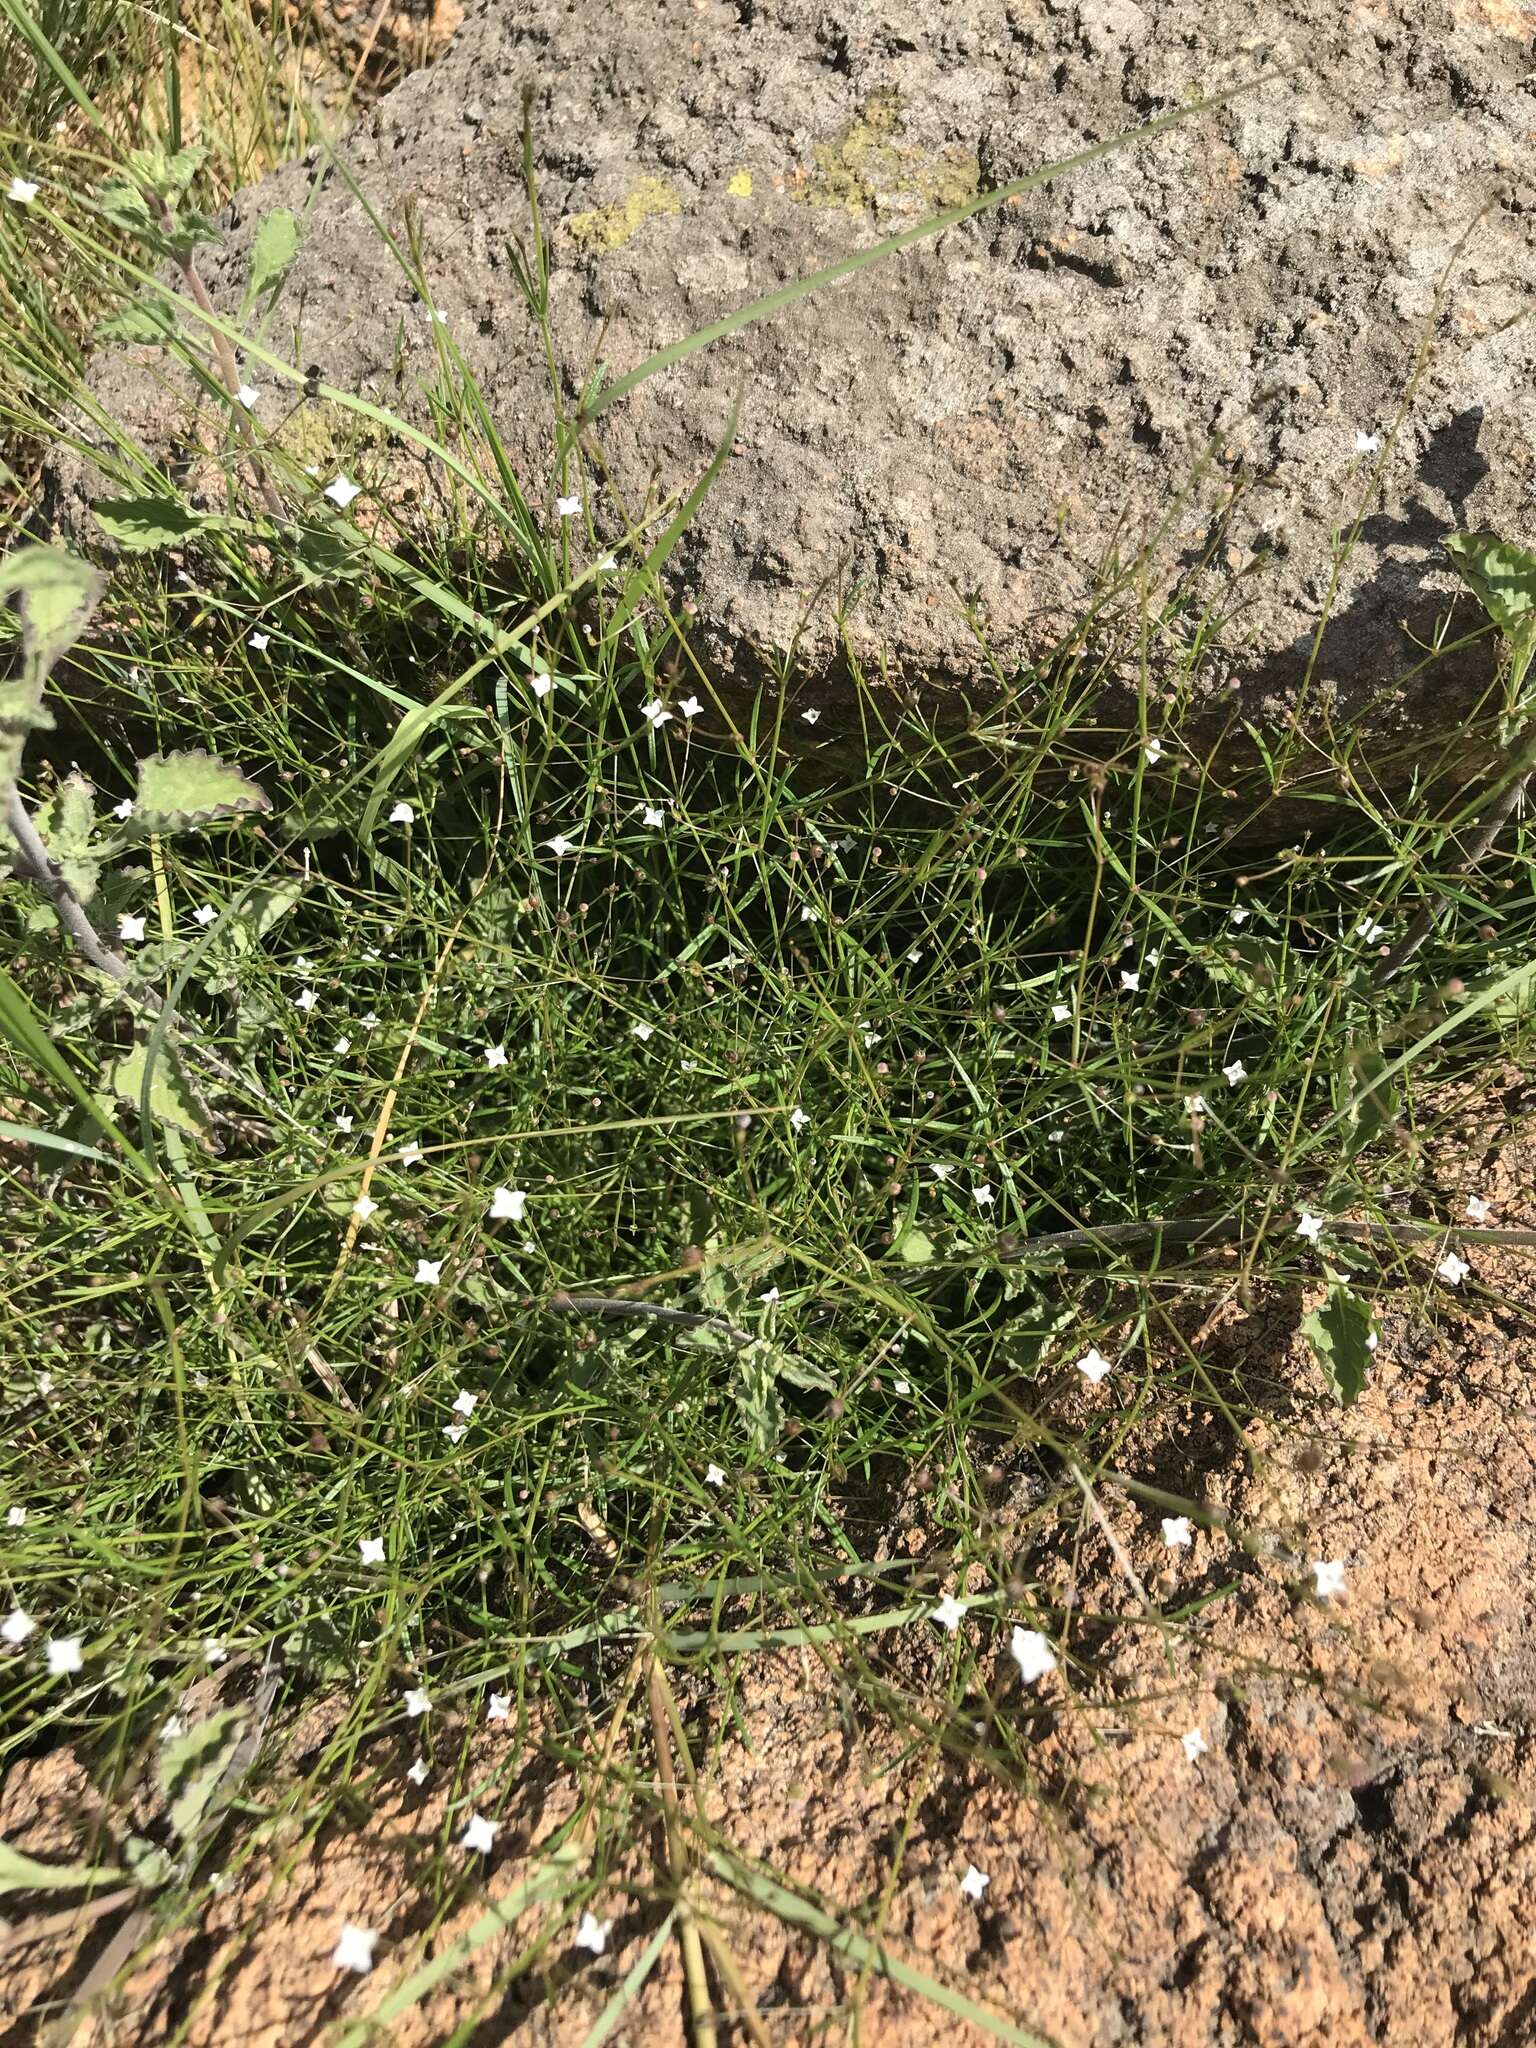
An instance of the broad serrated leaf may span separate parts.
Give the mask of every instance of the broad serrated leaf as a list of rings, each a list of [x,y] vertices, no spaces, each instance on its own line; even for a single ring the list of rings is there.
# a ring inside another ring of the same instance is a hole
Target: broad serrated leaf
[[[1536,555],[1490,532],[1474,531],[1455,534],[1445,543],[1453,563],[1498,629],[1519,646],[1536,638]]]
[[[1401,1093],[1391,1080],[1381,1081],[1389,1063],[1375,1047],[1355,1047],[1350,1050],[1339,1078],[1338,1101],[1349,1106],[1350,1129],[1345,1140],[1344,1157],[1353,1158],[1365,1145],[1395,1126],[1401,1109]]]
[[[174,832],[271,808],[264,791],[234,766],[202,750],[151,756],[140,762],[134,802],[133,824],[141,834]]]
[[[736,1357],[734,1395],[752,1444],[759,1451],[770,1451],[777,1443],[784,1423],[784,1410],[778,1390],[778,1373],[772,1347],[761,1341],[739,1349]]]
[[[94,1884],[120,1882],[124,1873],[116,1868],[79,1865],[53,1865],[39,1862],[0,1839],[0,1894],[22,1891],[80,1889]]]
[[[298,217],[287,208],[274,208],[261,221],[253,244],[246,298],[247,306],[280,287],[298,253],[300,236]]]
[[[36,815],[35,823],[51,858],[69,888],[81,904],[88,904],[97,892],[103,861],[100,852],[91,850],[95,819],[93,786],[77,771],[70,774]]]
[[[209,1135],[208,1123],[200,1102],[173,1049],[162,1040],[149,1070],[147,1112],[159,1121],[205,1141]],[[150,1041],[145,1037],[109,1064],[104,1077],[113,1095],[142,1111],[145,1105],[145,1081]]]
[[[97,339],[144,345],[161,345],[173,339],[179,330],[174,310],[159,298],[134,301],[103,320],[96,329]]]
[[[104,532],[120,546],[131,551],[146,552],[183,543],[224,523],[216,517],[195,512],[168,494],[98,501],[91,509]]]
[[[0,562],[0,599],[15,598],[22,620],[22,673],[0,683],[0,794],[17,780],[25,738],[31,731],[50,728],[53,721],[40,702],[48,675],[61,656],[78,640],[92,613],[101,588],[101,578],[85,561],[60,549],[40,546],[20,548]]]
[[[1367,1384],[1372,1358],[1373,1323],[1368,1304],[1345,1287],[1333,1287],[1325,1304],[1306,1318],[1301,1330],[1319,1363],[1340,1406],[1352,1405]]]
[[[249,1714],[243,1705],[222,1709],[163,1747],[160,1757],[159,1778],[161,1789],[170,1802],[170,1824],[181,1841],[190,1841],[196,1834],[235,1757]]]

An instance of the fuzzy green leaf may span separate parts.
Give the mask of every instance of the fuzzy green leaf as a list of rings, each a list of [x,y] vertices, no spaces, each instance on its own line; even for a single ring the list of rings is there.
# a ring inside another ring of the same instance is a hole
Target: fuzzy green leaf
[[[216,517],[195,512],[167,494],[98,501],[92,508],[98,523],[110,539],[129,551],[146,552],[183,543],[222,524]]]
[[[0,1839],[0,1894],[22,1891],[79,1889],[95,1884],[121,1881],[123,1874],[120,1870],[108,1867],[45,1864],[24,1854]]]
[[[1474,531],[1455,534],[1445,543],[1453,564],[1479,600],[1494,625],[1519,647],[1536,640],[1536,555],[1488,531]]]
[[[160,299],[143,299],[131,302],[103,320],[96,330],[97,339],[141,345],[159,345],[170,341],[179,330],[173,309]]]
[[[298,217],[287,208],[275,208],[262,219],[254,240],[246,298],[248,305],[280,287],[298,252],[300,239]]]
[[[104,1076],[112,1093],[142,1112],[145,1106],[145,1084],[148,1065],[147,1111],[154,1119],[206,1141],[209,1128],[197,1096],[171,1047],[163,1042],[157,1048],[152,1066],[148,1066],[149,1041],[143,1038],[110,1064]]]
[[[66,778],[52,798],[38,811],[35,823],[51,857],[74,896],[83,904],[88,904],[96,893],[103,863],[100,852],[91,850],[95,819],[93,786],[77,770]]]
[[[1367,1385],[1373,1354],[1371,1346],[1373,1327],[1369,1305],[1345,1287],[1334,1286],[1323,1307],[1309,1315],[1302,1324],[1302,1332],[1319,1363],[1340,1406],[1351,1406]]]
[[[204,751],[196,750],[149,757],[140,762],[132,821],[141,833],[163,833],[183,830],[271,808],[264,791],[235,767]]]
[[[246,1708],[238,1706],[220,1710],[165,1746],[160,1754],[159,1777],[162,1791],[170,1801],[170,1822],[180,1840],[189,1841],[195,1836],[236,1755],[248,1716]]]
[[[101,579],[88,563],[60,549],[38,546],[19,549],[0,562],[0,599],[15,597],[23,621],[21,675],[0,682],[0,798],[18,779],[25,740],[30,732],[51,727],[53,721],[41,704],[46,679],[59,658],[77,641],[91,615],[101,588]]]

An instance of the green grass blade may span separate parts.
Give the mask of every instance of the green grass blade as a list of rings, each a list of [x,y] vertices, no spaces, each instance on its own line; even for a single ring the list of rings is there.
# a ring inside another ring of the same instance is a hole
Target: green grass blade
[[[733,404],[720,442],[711,461],[629,584],[609,623],[608,630],[611,635],[619,632],[649,589],[654,587],[660,572],[716,480],[734,445],[743,397],[739,393]]]

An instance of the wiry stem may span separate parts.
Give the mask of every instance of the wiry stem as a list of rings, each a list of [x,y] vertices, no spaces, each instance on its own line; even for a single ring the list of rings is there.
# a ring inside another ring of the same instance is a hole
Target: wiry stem
[[[100,971],[125,984],[134,978],[127,961],[108,945],[96,929],[87,912],[52,859],[15,785],[7,793],[5,816],[8,829],[20,853],[14,864],[18,873],[45,893],[59,918],[89,962]],[[160,1000],[148,989],[143,991],[145,1003],[158,1010]]]

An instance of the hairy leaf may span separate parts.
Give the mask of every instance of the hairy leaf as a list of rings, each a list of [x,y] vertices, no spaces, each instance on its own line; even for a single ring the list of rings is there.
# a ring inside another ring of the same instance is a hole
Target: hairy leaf
[[[120,1881],[124,1873],[116,1868],[46,1864],[28,1856],[0,1839],[0,1894],[19,1891],[77,1889],[95,1884]]]
[[[190,1841],[196,1834],[235,1757],[249,1715],[243,1705],[220,1710],[162,1748],[159,1767],[160,1788],[170,1801],[170,1823],[181,1841]]]
[[[85,561],[61,549],[38,546],[19,549],[0,562],[0,599],[15,597],[22,620],[22,658],[20,675],[0,682],[0,802],[18,779],[25,742],[30,732],[51,727],[52,721],[41,702],[46,679],[59,658],[77,641],[91,615],[101,588],[101,579]]]
[[[1319,1363],[1340,1406],[1351,1406],[1367,1384],[1373,1354],[1371,1343],[1373,1332],[1371,1312],[1366,1302],[1342,1285],[1331,1288],[1326,1304],[1303,1321],[1302,1331]]]
[[[139,763],[138,783],[134,801],[133,823],[141,833],[162,833],[182,830],[271,808],[265,793],[237,768],[202,750],[151,756]]]
[[[152,495],[140,497],[102,500],[91,507],[100,527],[117,545],[134,552],[147,552],[185,542],[222,524],[216,516],[197,513],[170,495]]]
[[[166,343],[176,335],[178,327],[173,308],[161,299],[149,298],[133,301],[102,321],[96,331],[97,339],[121,341],[126,343],[156,345]]]
[[[280,287],[298,252],[300,239],[298,217],[287,208],[274,208],[261,221],[253,244],[246,298],[247,306]]]
[[[1479,600],[1492,622],[1515,644],[1522,647],[1536,640],[1536,555],[1490,532],[1474,531],[1455,534],[1445,543],[1454,565]]]
[[[148,1064],[150,1047],[148,1038],[143,1038],[110,1064],[104,1077],[113,1094],[141,1111],[145,1106],[145,1081],[148,1072],[148,1113],[157,1120],[205,1141],[208,1136],[208,1124],[197,1094],[188,1079],[173,1049],[163,1041],[157,1048],[152,1066]]]
[[[35,823],[51,857],[74,896],[83,904],[88,904],[96,893],[103,863],[100,852],[91,850],[95,819],[93,785],[77,771],[70,774],[36,816]]]

